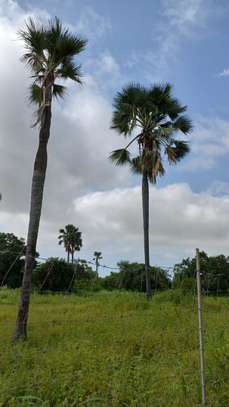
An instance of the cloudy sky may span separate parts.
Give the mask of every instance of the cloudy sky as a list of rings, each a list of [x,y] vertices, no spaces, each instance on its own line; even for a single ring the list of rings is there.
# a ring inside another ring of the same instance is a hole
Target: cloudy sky
[[[102,251],[105,264],[113,266],[121,259],[143,261],[142,220],[140,179],[131,175],[127,168],[114,168],[108,159],[109,152],[124,145],[123,138],[110,130],[113,95],[130,81],[139,82],[146,86],[156,82],[170,81],[174,86],[174,93],[188,108],[188,112],[194,123],[194,130],[190,137],[191,154],[176,167],[168,168],[167,173],[150,192],[151,264],[171,265],[185,257],[193,255],[197,246],[211,254],[223,253],[228,254],[229,236],[229,185],[228,168],[229,146],[229,58],[228,54],[229,32],[229,2],[224,0],[120,0],[0,0],[0,190],[4,198],[0,204],[0,231],[16,233],[20,237],[26,237],[30,196],[31,177],[39,130],[30,128],[33,122],[33,110],[28,103],[29,73],[20,61],[24,45],[17,39],[17,31],[29,16],[45,21],[51,17],[57,16],[76,33],[88,38],[88,48],[78,60],[82,64],[85,84],[81,87],[69,83],[67,96],[63,102],[55,104],[49,149],[49,159],[38,247],[41,256],[64,256],[64,250],[57,245],[58,229],[69,223],[78,226],[82,232],[84,245],[80,256],[92,260],[94,250]]]

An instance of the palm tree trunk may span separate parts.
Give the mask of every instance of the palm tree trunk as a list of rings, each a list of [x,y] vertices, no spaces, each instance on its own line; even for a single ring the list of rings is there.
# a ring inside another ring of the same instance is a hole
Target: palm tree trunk
[[[96,275],[98,279],[98,272],[99,262],[97,256],[96,259]]]
[[[74,252],[73,250],[71,254],[72,256],[72,265],[74,261]]]
[[[50,84],[46,89],[45,101],[46,101],[43,112],[41,122],[41,126],[39,136],[39,144],[35,160],[32,182],[30,212],[26,251],[25,266],[22,284],[20,301],[16,323],[13,340],[26,339],[27,335],[27,325],[31,290],[32,274],[34,268],[38,233],[42,207],[43,195],[47,164],[47,146],[50,134],[51,118],[51,110],[52,90]]]
[[[70,253],[68,249],[67,254],[67,263],[69,263]]]
[[[151,282],[150,277],[150,273],[149,244],[149,192],[148,177],[146,172],[144,170],[142,180],[142,195],[143,217],[143,222],[144,240],[144,244],[145,266],[146,288],[146,294],[148,300],[152,297]]]

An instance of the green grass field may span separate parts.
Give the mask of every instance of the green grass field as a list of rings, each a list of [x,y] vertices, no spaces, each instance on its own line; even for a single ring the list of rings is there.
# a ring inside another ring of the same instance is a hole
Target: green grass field
[[[29,339],[26,343],[12,344],[11,339],[17,307],[18,291],[0,289],[0,406],[49,406],[62,407],[66,406],[143,407],[200,406],[199,365],[196,304],[192,297],[183,297],[177,292],[167,292],[156,295],[150,304],[142,294],[118,292],[101,292],[87,297],[56,295],[33,295],[32,299],[29,326]],[[206,334],[206,376],[208,405],[213,407],[229,407],[229,298],[206,298],[204,304],[204,322]]]

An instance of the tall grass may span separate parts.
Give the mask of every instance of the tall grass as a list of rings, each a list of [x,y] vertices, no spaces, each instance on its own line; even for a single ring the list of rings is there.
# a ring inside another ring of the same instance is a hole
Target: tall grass
[[[199,365],[196,304],[192,296],[183,297],[179,291],[157,294],[150,303],[140,294],[121,292],[100,292],[87,297],[78,297],[74,295],[33,295],[29,325],[29,338],[26,343],[11,344],[11,337],[16,314],[18,295],[17,290],[5,290],[0,290],[0,406],[31,406],[62,407],[66,406],[137,407],[200,406]],[[229,298],[206,298],[204,302],[204,317],[206,352],[206,377],[209,406],[220,407],[229,407],[229,321]]]

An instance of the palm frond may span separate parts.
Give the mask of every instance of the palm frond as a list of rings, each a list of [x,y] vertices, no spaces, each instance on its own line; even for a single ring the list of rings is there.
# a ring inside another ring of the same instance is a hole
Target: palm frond
[[[173,124],[174,129],[175,129],[179,130],[185,134],[189,134],[193,127],[192,125],[192,121],[186,116],[183,115],[179,117],[178,118]]]
[[[171,164],[175,164],[183,158],[185,157],[185,155],[189,153],[190,149],[188,144],[186,141],[178,140],[172,140],[171,144],[166,147],[165,151],[167,155],[169,163]]]
[[[68,28],[63,27],[59,19],[56,16],[55,19],[49,21],[49,26],[46,32],[46,39],[47,49],[49,52],[53,61],[58,64],[62,62],[64,58],[73,57],[81,52],[86,48],[87,40],[82,38],[78,36],[73,35],[70,33]]]
[[[130,162],[130,154],[128,150],[124,149],[117,149],[119,150],[115,150],[111,153],[109,158],[114,162],[116,166],[124,165]]]
[[[118,130],[122,134],[126,135],[131,133],[136,126],[139,118],[139,111],[141,114],[141,109],[146,105],[147,99],[147,93],[144,87],[138,84],[131,84],[124,88],[123,88],[122,92],[118,92],[114,100],[114,110],[112,122],[112,128]]]
[[[43,51],[45,48],[45,38],[44,31],[45,33],[44,27],[31,18],[29,18],[25,25],[26,25],[25,29],[23,31],[23,29],[18,31],[19,38],[21,38],[24,42],[26,49],[29,51],[28,54],[34,53],[42,57],[43,59]]]
[[[29,99],[30,103],[33,103],[39,106],[41,106],[43,99],[43,94],[42,87],[38,85],[35,83],[33,83],[30,88],[30,95]]]
[[[142,173],[143,168],[142,161],[141,157],[139,156],[135,157],[131,160],[131,171],[134,173],[132,174],[137,174]]]
[[[65,95],[66,91],[66,87],[62,85],[56,84],[54,84],[53,89],[53,96],[57,98],[63,98]]]
[[[150,181],[152,184],[156,184],[157,180],[158,175],[159,176],[161,177],[165,175],[165,169],[162,162],[160,155],[155,159],[154,165],[151,169],[151,172],[149,169],[148,173],[148,177]]]
[[[186,111],[187,110],[187,106],[182,106],[177,99],[174,98],[173,100],[172,98],[166,109],[166,113],[171,119],[172,120],[176,120],[180,114]]]
[[[84,50],[87,44],[87,40],[75,35],[71,34],[68,29],[63,27],[59,19],[55,18],[54,20],[50,20],[48,25],[44,26],[31,19],[28,20],[25,28],[19,32],[19,37],[24,41],[25,47],[27,52],[22,57],[23,61],[27,63],[37,78],[41,77],[45,78],[49,72],[52,72],[54,77],[58,76],[64,79],[71,79],[81,84],[80,78],[81,74],[80,69],[80,65],[76,65],[74,61],[74,57]]]
[[[133,107],[127,105],[123,106],[118,110],[114,111],[112,120],[112,124],[111,128],[114,129],[118,130],[119,132],[120,133],[125,135],[130,134],[131,129],[133,128],[136,122],[136,117],[135,112]]]
[[[76,65],[72,62],[69,59],[67,62],[63,63],[61,67],[57,69],[57,76],[64,79],[70,79],[81,84],[81,79],[80,79],[82,75],[81,72],[81,67],[80,65]]]

